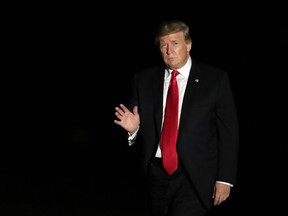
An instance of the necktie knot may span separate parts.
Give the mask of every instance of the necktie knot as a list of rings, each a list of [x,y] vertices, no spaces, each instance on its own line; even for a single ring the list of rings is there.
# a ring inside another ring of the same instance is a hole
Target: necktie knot
[[[177,70],[173,70],[172,73],[172,79],[175,79],[179,73]]]

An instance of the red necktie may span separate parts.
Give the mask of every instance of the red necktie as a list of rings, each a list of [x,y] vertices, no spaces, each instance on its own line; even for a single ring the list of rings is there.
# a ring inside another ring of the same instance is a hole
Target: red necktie
[[[179,95],[177,82],[176,77],[179,73],[177,70],[172,70],[172,77],[169,86],[166,103],[165,113],[164,120],[161,137],[160,141],[160,145],[162,153],[162,160],[164,168],[170,176],[177,168],[178,166],[178,157],[176,149],[176,145],[178,133],[178,107]]]

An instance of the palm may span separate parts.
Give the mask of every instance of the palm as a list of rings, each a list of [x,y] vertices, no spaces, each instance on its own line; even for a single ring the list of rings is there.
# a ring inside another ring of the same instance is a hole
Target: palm
[[[119,120],[115,120],[114,122],[119,125],[127,131],[131,133],[134,133],[137,129],[140,123],[140,116],[138,112],[138,108],[136,105],[133,109],[133,112],[130,111],[125,105],[121,104],[120,105],[120,106],[115,108],[116,112],[115,114],[118,119]]]

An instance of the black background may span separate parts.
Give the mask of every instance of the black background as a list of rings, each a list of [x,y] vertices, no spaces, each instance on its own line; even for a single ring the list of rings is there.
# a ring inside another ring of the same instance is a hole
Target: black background
[[[239,180],[228,201],[212,211],[211,215],[229,215],[241,212],[257,212],[270,209],[276,212],[281,210],[281,206],[285,206],[287,199],[278,198],[286,195],[285,179],[287,143],[285,135],[287,112],[285,108],[287,95],[285,94],[287,65],[287,14],[282,4],[231,4],[183,2],[179,1],[172,3],[165,2],[151,3],[138,2],[132,3],[100,3],[68,1],[53,1],[42,3],[35,1],[1,1],[1,44],[2,136],[0,162],[0,215],[8,215],[50,215],[106,215],[141,215],[142,195],[142,180],[140,176],[137,147],[128,148],[126,142],[126,133],[113,123],[114,118],[114,107],[128,100],[131,76],[136,71],[161,62],[159,53],[153,43],[154,30],[160,21],[168,19],[180,19],[185,21],[191,28],[193,42],[192,55],[200,61],[228,70],[234,92],[239,114],[240,132],[240,145]]]

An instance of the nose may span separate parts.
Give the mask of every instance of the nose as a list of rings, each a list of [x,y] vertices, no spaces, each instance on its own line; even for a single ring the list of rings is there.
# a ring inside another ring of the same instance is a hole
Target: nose
[[[173,50],[172,51],[172,46],[168,45],[167,46],[167,51],[166,49],[167,54],[170,54]]]

